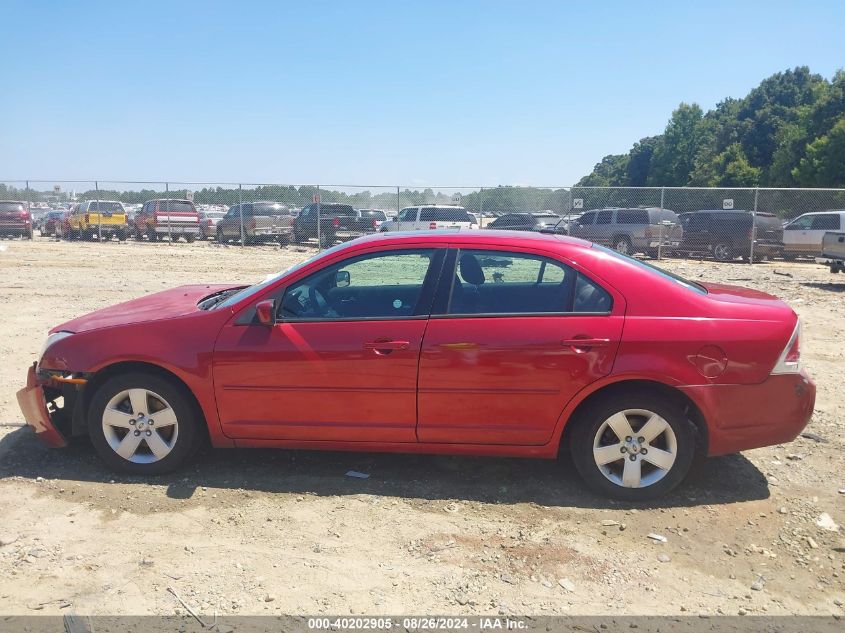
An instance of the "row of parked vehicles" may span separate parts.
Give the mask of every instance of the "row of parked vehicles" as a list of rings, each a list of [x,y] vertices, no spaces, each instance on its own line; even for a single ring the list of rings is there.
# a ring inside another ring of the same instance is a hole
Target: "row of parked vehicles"
[[[157,199],[145,202],[139,209],[129,211],[118,201],[83,201],[67,210],[48,211],[38,226],[43,234],[73,240],[113,239],[187,240],[216,238],[220,243],[244,241],[248,243],[273,242],[283,244],[318,239],[324,247],[368,233],[441,229],[481,229],[480,218],[457,205],[420,205],[403,208],[394,218],[377,209],[357,209],[341,203],[313,203],[298,212],[276,201],[260,201],[237,204],[222,212],[198,209],[191,200]],[[595,209],[562,217],[552,212],[501,214],[485,228],[567,234],[607,246],[626,254],[642,253],[649,256],[680,254],[701,254],[722,261],[756,258],[820,256],[825,232],[845,230],[845,209],[807,213],[783,224],[774,214],[741,210],[704,210],[681,213],[655,207]],[[0,234],[31,236],[33,221],[24,201],[0,201]]]
[[[750,259],[753,253],[755,258],[817,256],[821,253],[822,240],[826,232],[845,230],[845,209],[806,213],[784,224],[776,215],[763,212],[752,213],[744,210],[703,210],[676,214],[669,209],[641,208],[608,208],[592,210],[563,218],[551,213],[511,214],[501,216],[491,223],[487,228],[527,230],[571,235],[610,247],[625,254],[642,253],[652,256],[662,254],[704,254],[720,261],[730,261],[739,257]]]

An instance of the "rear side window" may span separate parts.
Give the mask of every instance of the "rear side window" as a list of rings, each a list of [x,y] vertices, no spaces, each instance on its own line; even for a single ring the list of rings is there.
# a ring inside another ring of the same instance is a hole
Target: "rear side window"
[[[472,219],[467,212],[463,209],[429,208],[422,208],[420,215],[420,222],[442,221],[461,222],[472,222]]]
[[[461,250],[458,254],[456,269],[450,296],[448,313],[452,315],[503,314],[513,315],[526,314],[558,314],[576,311],[605,312],[610,310],[613,301],[608,293],[585,277],[579,283],[579,274],[571,267],[549,258],[523,253],[483,250]],[[577,299],[579,290],[583,290],[581,299]]]
[[[619,210],[617,213],[617,223],[622,224],[648,224],[649,222],[648,211],[643,209],[629,209],[627,210]]]
[[[88,210],[92,212],[113,213],[124,213],[124,208],[120,202],[110,201],[102,201],[93,201],[89,202]]]
[[[0,211],[23,211],[25,207],[21,204],[16,202],[0,202]]]
[[[836,214],[824,214],[813,217],[812,228],[814,230],[840,230],[840,216]]]

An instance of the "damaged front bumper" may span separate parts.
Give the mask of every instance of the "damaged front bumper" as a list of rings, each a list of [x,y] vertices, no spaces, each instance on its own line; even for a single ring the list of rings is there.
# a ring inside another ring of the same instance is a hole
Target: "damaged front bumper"
[[[77,401],[82,401],[76,398],[79,389],[88,381],[84,378],[67,377],[60,375],[40,375],[34,363],[27,372],[26,387],[17,392],[16,397],[27,424],[32,427],[37,437],[48,446],[55,448],[67,446],[67,436],[71,433],[70,414]],[[58,406],[55,402],[60,396],[63,400],[63,406]]]

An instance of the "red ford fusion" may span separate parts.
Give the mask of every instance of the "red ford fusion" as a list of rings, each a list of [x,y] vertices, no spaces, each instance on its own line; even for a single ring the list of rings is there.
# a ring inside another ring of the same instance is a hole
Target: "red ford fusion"
[[[696,456],[719,455],[792,440],[806,425],[813,411],[815,386],[800,365],[800,324],[794,311],[773,296],[741,287],[696,283],[585,241],[555,235],[491,231],[379,234],[344,243],[253,286],[184,286],[103,309],[54,327],[18,398],[27,422],[49,446],[62,447],[70,436],[87,434],[102,459],[114,469],[139,475],[156,475],[178,468],[207,436],[213,446],[409,452],[553,458],[568,452],[586,483],[599,493],[635,502],[663,494],[682,482]]]

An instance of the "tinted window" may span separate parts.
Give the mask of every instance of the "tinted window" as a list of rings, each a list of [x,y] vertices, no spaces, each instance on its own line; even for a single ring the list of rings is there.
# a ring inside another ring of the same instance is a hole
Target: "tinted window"
[[[374,219],[383,221],[387,219],[383,211],[377,210],[361,210],[360,213],[361,218]]]
[[[587,212],[582,215],[577,221],[579,225],[590,225],[593,223],[596,213],[594,212]]]
[[[583,275],[578,273],[577,277],[575,293],[572,311],[577,312],[597,312],[601,313],[610,312],[612,305],[612,298],[609,293],[602,288],[597,284]]]
[[[346,260],[327,267],[296,283],[287,289],[280,304],[280,317],[286,319],[299,318],[329,320],[359,318],[395,318],[413,316],[416,312],[426,276],[434,253],[432,249],[371,254]]]
[[[420,218],[421,222],[441,221],[462,222],[472,222],[472,219],[464,209],[459,209],[437,208],[432,207],[421,209]]]
[[[458,263],[450,297],[449,314],[481,314],[558,313],[570,311],[576,275],[575,271],[561,263],[547,258],[528,254],[485,250],[461,250],[458,255]]]
[[[501,216],[488,225],[491,227],[496,227],[511,226],[515,224],[513,215],[509,214],[507,215]]]
[[[119,202],[109,201],[104,201],[90,201],[88,208],[90,212],[97,212],[98,210],[103,213],[124,213],[123,205]]]
[[[596,221],[596,224],[610,224],[612,219],[612,211],[608,210],[603,210],[598,213]]]
[[[398,217],[398,221],[414,221],[416,217],[416,208],[409,208],[402,210]]]
[[[24,210],[24,206],[22,204],[15,202],[0,202],[0,211],[20,211]]]
[[[680,276],[630,256],[624,255],[614,250],[594,244],[593,243],[592,247],[615,258],[626,261],[635,265],[654,274],[670,280],[684,287],[702,294],[707,294],[706,288],[694,282],[687,280]]]
[[[617,211],[617,223],[622,224],[648,224],[649,222],[648,211],[643,209],[630,209],[628,210],[621,210]]]
[[[289,215],[289,211],[287,207],[283,205],[274,203],[256,203],[254,206],[254,215],[262,216],[265,215]]]
[[[188,201],[170,200],[162,200],[158,202],[159,211],[186,212],[194,213],[195,209],[192,203]]]
[[[839,216],[835,214],[824,214],[813,217],[812,230],[838,230],[840,227]]]

